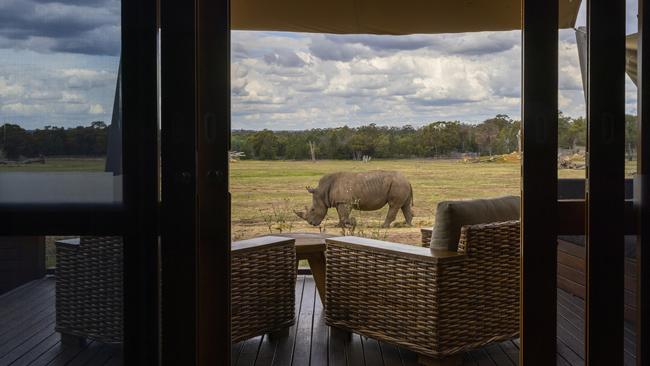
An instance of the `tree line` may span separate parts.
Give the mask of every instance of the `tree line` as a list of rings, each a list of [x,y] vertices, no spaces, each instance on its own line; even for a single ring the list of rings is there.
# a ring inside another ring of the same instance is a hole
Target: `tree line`
[[[482,155],[506,154],[518,150],[520,122],[501,113],[478,124],[470,124],[457,121],[437,121],[418,127],[407,125],[399,127],[378,126],[373,124],[353,128],[349,126],[298,131],[263,131],[233,130],[231,136],[231,150],[244,153],[243,159],[272,160],[276,159],[307,160],[313,157],[319,159],[350,159],[361,160],[363,156],[378,158],[435,158],[467,153]],[[26,157],[73,155],[80,156],[105,156],[107,151],[108,128],[103,121],[93,121],[89,125],[70,128],[47,126],[41,129],[27,130],[17,124],[7,123],[0,125],[0,149],[5,158],[14,160]],[[586,145],[586,121],[583,117],[572,118],[559,112],[558,117],[558,143],[560,148],[571,149]],[[629,156],[634,152],[637,131],[636,116],[626,115],[626,152]]]
[[[306,160],[312,158],[312,151],[318,159],[349,159],[360,160],[364,155],[376,158],[426,158],[445,157],[457,154],[472,153],[480,155],[506,154],[518,150],[521,122],[501,113],[478,124],[470,124],[457,121],[437,121],[417,128],[410,125],[399,127],[378,126],[374,124],[353,128],[347,126],[334,128],[316,129],[301,131],[275,131],[267,130],[257,131],[237,130],[232,132],[231,149],[245,154],[244,158],[265,160],[284,159]],[[558,116],[558,146],[565,149],[573,149],[586,144],[586,122],[584,118],[572,118],[564,115],[560,112]],[[636,116],[627,115],[626,120],[626,138],[629,150],[633,150],[636,137]]]
[[[46,126],[42,129],[26,130],[17,124],[7,123],[0,126],[0,149],[6,159],[14,160],[42,156],[73,155],[78,156],[106,156],[107,146],[108,127],[103,121],[94,121],[88,126],[81,126],[70,128],[51,126]]]

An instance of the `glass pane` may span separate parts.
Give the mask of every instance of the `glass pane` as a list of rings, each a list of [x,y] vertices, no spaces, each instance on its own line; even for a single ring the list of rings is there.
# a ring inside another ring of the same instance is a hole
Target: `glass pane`
[[[626,48],[625,109],[626,113],[625,120],[625,178],[630,181],[626,187],[626,199],[633,199],[636,190],[632,186],[638,182],[637,171],[637,142],[638,132],[637,115],[638,111],[637,66],[638,18],[639,0],[626,0]],[[624,281],[623,288],[624,310],[622,315],[624,320],[624,330],[623,357],[625,365],[636,365],[637,349],[637,288],[637,259],[636,242],[638,237],[634,235],[626,235],[624,241]]]
[[[0,5],[1,19],[0,24],[0,204],[43,203],[114,203],[122,200],[121,157],[121,101],[119,75],[121,36],[120,1],[106,0],[87,2],[48,1],[6,2]]]
[[[584,199],[584,181],[569,178],[585,178],[585,158],[584,147],[587,136],[585,115],[586,109],[583,88],[586,75],[586,61],[587,49],[585,4],[583,3],[576,25],[576,30],[560,30],[560,38],[559,103],[561,112],[558,118],[559,136],[558,164],[560,181],[558,188],[558,196],[562,199]],[[557,306],[559,354],[562,359],[570,364],[582,364],[584,339],[586,282],[585,271],[586,259],[584,235],[561,235],[558,239],[558,308]],[[626,52],[625,107],[625,137],[625,156],[626,200],[633,199],[633,181],[636,171],[637,105],[636,68],[637,0],[627,0],[626,30],[627,37]],[[624,251],[624,313],[619,315],[624,317],[624,353],[620,356],[626,366],[635,364],[636,352],[636,255],[635,251],[636,235],[625,235],[623,247],[617,249]]]
[[[0,351],[0,365],[19,364],[56,364],[119,365],[124,364],[121,343],[123,339],[123,262],[121,237],[55,237],[33,236],[29,237],[0,237]]]

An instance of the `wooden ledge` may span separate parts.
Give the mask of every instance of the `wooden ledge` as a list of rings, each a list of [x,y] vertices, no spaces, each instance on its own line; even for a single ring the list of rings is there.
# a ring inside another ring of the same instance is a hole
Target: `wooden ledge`
[[[232,242],[231,247],[231,252],[245,252],[251,250],[255,250],[264,247],[270,247],[279,245],[283,245],[289,243],[295,243],[295,240],[291,238],[275,236],[262,236],[264,237],[259,237],[240,241]]]
[[[401,257],[436,263],[463,260],[466,256],[457,252],[442,250],[433,250],[428,248],[365,238],[350,236],[325,239],[328,245],[333,245],[379,253],[395,255]]]

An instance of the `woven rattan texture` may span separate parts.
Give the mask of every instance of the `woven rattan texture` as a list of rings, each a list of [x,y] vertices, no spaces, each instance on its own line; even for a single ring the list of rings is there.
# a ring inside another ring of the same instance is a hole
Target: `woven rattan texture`
[[[80,245],[57,243],[56,298],[56,328],[59,332],[109,343],[121,343],[123,324],[122,304],[123,268],[122,239],[118,237],[82,237]],[[295,323],[295,298],[296,266],[294,240],[242,251],[232,250],[232,284],[232,336],[233,342],[283,329]]]
[[[399,345],[424,355],[439,358],[486,345],[492,342],[513,338],[518,335],[519,306],[519,221],[506,222],[463,227],[458,251],[467,255],[460,260],[434,262],[414,259],[398,252],[384,253],[361,247],[353,247],[330,243],[327,249],[327,298],[326,319],[328,324],[384,341]]]
[[[79,245],[74,245],[57,243],[56,252],[57,263],[56,276],[56,330],[62,333],[93,339],[106,343],[122,343],[123,325],[122,319],[123,309],[123,254],[122,237],[81,237]]]
[[[235,342],[256,336],[277,331],[290,326],[294,324],[295,320],[296,255],[293,240],[278,245],[240,253],[232,251],[232,270],[231,275],[232,297],[231,303],[232,321],[232,341]]]
[[[426,247],[430,247],[431,240],[432,234],[432,229],[421,229],[421,240],[422,246]]]

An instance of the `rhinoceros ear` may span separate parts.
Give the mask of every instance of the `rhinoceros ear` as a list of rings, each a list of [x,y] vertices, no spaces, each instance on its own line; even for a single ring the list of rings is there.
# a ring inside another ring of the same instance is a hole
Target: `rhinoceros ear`
[[[317,191],[316,190],[315,188],[307,187],[306,186],[307,191],[312,194],[313,194]]]

